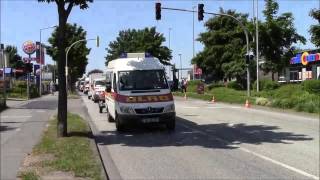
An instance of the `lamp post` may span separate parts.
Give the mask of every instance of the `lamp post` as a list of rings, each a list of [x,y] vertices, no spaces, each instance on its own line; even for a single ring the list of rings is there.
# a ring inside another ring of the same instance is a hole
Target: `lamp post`
[[[195,55],[195,46],[194,31],[194,12],[195,14],[194,10],[196,7],[197,6],[193,6],[192,8],[193,10],[193,14],[192,12],[193,16],[193,59]],[[193,64],[193,68],[192,72],[193,76],[193,81],[195,78],[195,71],[194,73],[195,69],[194,65]]]
[[[171,45],[170,47],[171,43],[170,45],[171,41],[171,38],[170,40],[171,36],[170,37],[171,34],[170,33],[172,29],[173,28],[169,28],[169,50],[171,50]],[[170,68],[169,66],[169,70],[168,73],[170,79]]]
[[[39,47],[40,55],[40,73],[39,88],[39,94],[41,97],[42,93],[42,60],[43,62],[42,55],[42,31],[48,29],[54,28],[57,27],[56,25],[54,26],[47,27],[45,28],[41,28],[40,31],[40,43]]]
[[[68,88],[68,54],[71,48],[75,45],[81,42],[88,42],[86,41],[96,40],[96,44],[98,48],[99,46],[99,36],[96,37],[98,38],[88,39],[82,39],[77,41],[73,43],[68,47],[66,49],[66,62],[65,69],[66,87],[66,91],[68,94],[68,90],[67,92]]]
[[[180,56],[180,80],[182,80],[182,62],[181,55],[183,54],[179,53],[181,54],[177,54]]]
[[[258,24],[258,0],[256,2],[256,21],[255,19],[256,27],[256,68],[257,78],[256,83],[257,81],[257,92],[259,92],[259,45],[258,47],[259,43],[259,39]]]

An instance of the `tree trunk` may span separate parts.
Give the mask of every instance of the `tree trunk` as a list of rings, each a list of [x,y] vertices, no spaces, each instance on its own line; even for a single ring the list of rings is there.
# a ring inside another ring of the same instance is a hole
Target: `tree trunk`
[[[65,13],[60,9],[59,12],[59,17],[58,38],[58,53],[59,51],[58,58],[59,56],[58,65],[59,92],[58,103],[58,118],[57,133],[58,137],[63,137],[67,136],[67,95],[66,91],[65,70],[65,66],[66,62],[65,53],[65,34],[67,18]],[[62,8],[61,6],[57,8]]]

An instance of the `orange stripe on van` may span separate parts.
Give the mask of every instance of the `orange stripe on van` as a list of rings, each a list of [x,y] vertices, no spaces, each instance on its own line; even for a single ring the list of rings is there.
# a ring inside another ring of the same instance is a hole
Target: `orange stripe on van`
[[[135,96],[126,96],[114,93],[112,93],[111,98],[112,98],[119,102],[124,103],[141,103],[158,102],[163,102],[172,101],[173,99],[173,97],[171,93],[167,94],[159,95],[153,95]]]

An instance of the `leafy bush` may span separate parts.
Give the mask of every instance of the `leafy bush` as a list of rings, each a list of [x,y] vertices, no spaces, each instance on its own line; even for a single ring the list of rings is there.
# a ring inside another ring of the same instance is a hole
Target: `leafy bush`
[[[224,83],[220,82],[214,82],[216,83],[212,83],[207,86],[208,90],[212,90],[214,88],[221,87],[225,87]]]
[[[255,104],[258,105],[265,106],[271,103],[269,101],[267,98],[258,97],[260,98],[256,98]]]
[[[302,85],[304,90],[310,93],[312,93],[320,95],[320,80],[307,80],[303,82]]]
[[[244,89],[242,85],[236,81],[230,81],[229,83],[228,81],[227,87],[232,89],[239,90],[243,90]]]
[[[263,80],[259,80],[259,90],[263,91],[261,90],[263,90],[267,91],[276,89],[280,87],[280,84],[277,82],[267,79],[261,79]],[[257,84],[256,80],[253,84],[253,89],[256,90]]]

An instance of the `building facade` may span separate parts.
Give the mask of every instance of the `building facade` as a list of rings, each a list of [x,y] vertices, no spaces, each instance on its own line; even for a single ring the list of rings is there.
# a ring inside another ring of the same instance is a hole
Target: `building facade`
[[[319,51],[315,50],[312,51],[297,53],[296,56],[291,58],[290,61],[290,66],[284,69],[284,70],[279,76],[279,82],[288,82],[286,83],[293,82],[299,82],[310,79],[320,79],[320,55]]]

